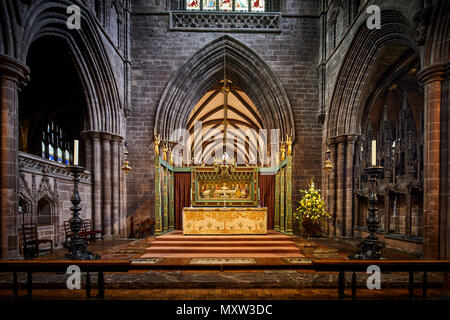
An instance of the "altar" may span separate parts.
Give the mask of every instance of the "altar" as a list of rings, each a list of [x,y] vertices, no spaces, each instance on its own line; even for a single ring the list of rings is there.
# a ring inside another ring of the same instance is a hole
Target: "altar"
[[[229,235],[244,234],[267,234],[267,208],[255,207],[185,207],[183,210],[182,222],[183,220],[183,235],[216,235],[225,234]]]

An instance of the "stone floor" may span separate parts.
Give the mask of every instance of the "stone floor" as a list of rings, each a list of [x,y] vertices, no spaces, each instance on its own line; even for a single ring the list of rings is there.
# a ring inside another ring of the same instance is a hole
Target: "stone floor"
[[[263,265],[274,264],[290,264],[289,260],[284,258],[272,259],[264,259],[254,258],[255,263],[261,265],[261,269],[250,271],[205,271],[171,270],[164,271],[140,270],[132,270],[127,273],[105,273],[106,299],[337,299],[337,273],[316,272],[311,270],[264,270]],[[66,289],[67,274],[62,273],[33,273],[33,299],[85,299],[84,290],[70,291]],[[408,273],[382,273],[382,290],[365,290],[368,275],[364,273],[357,273],[358,295],[361,299],[389,299],[393,297],[397,299],[407,299],[407,294]],[[100,241],[90,244],[89,250],[100,255],[105,260],[139,259],[155,238],[148,239]],[[356,249],[351,243],[342,243],[327,239],[308,240],[294,236],[294,240],[306,259],[344,259]],[[450,299],[449,276],[431,273],[428,278],[430,288],[427,295],[432,299]],[[12,295],[12,273],[0,273],[0,299],[10,299]],[[384,256],[389,259],[416,259],[420,256],[391,249],[384,249]],[[157,259],[148,263],[184,265],[191,262],[191,258]],[[62,249],[54,251],[53,255],[46,254],[34,259],[39,260],[63,259],[65,253]],[[21,288],[19,296],[25,296],[26,273],[19,273],[18,278]],[[420,295],[422,274],[416,272],[415,279],[417,287],[416,294]],[[346,284],[350,285],[350,274],[346,274]],[[96,283],[95,273],[92,277],[92,283]],[[84,274],[81,281],[84,288]]]
[[[347,256],[356,251],[357,240],[351,242],[349,241],[343,242],[325,238],[313,239],[306,239],[293,235],[292,239],[305,257],[311,259],[345,259]],[[88,250],[101,256],[101,259],[108,260],[134,259],[140,258],[155,239],[155,237],[141,239],[127,239],[113,240],[97,241],[89,245]],[[420,255],[389,248],[385,248],[382,253],[386,259],[400,260],[401,259],[421,259]],[[33,259],[40,260],[47,260],[64,259],[65,249],[61,248],[55,250],[51,256],[49,252],[41,253],[40,257]],[[169,263],[182,264],[189,263],[190,259],[177,258],[179,259],[162,259],[161,263]],[[289,263],[284,259],[260,259],[256,258],[257,263]]]

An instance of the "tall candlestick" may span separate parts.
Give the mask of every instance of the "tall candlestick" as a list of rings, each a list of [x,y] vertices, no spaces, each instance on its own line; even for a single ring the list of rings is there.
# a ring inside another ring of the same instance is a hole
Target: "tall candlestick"
[[[372,166],[376,166],[376,140],[372,140],[372,153],[371,164]]]
[[[79,142],[78,140],[74,140],[74,164],[75,166],[78,165],[79,155]]]

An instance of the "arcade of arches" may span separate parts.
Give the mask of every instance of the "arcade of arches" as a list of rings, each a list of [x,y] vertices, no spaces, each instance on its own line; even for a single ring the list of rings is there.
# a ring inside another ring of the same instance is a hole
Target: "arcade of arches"
[[[72,175],[64,167],[77,161],[86,169],[80,178],[81,215],[109,239],[128,237],[131,222],[150,221],[156,234],[183,229],[183,208],[193,206],[210,208],[226,206],[243,208],[263,206],[264,217],[260,226],[288,234],[302,234],[302,228],[295,222],[294,213],[301,196],[299,190],[307,188],[312,179],[321,191],[331,217],[322,231],[330,238],[348,240],[366,237],[369,184],[365,169],[374,162],[384,168],[377,185],[379,229],[377,236],[389,246],[429,258],[450,259],[450,170],[450,115],[448,110],[450,90],[450,2],[443,0],[418,1],[400,0],[339,1],[334,0],[233,1],[229,8],[211,7],[204,1],[65,0],[5,1],[0,2],[0,95],[1,99],[0,180],[0,258],[20,256],[20,229],[23,222],[36,223],[38,230],[52,239],[56,249],[66,241],[64,224],[71,216]],[[367,29],[366,7],[375,4],[381,7],[381,29]],[[80,29],[67,29],[66,7],[77,4],[82,12]],[[229,22],[227,11],[237,11],[247,23]],[[201,17],[184,24],[183,14]],[[334,166],[328,171],[323,169],[326,159]],[[205,11],[218,11],[215,19]],[[123,170],[127,160],[132,170]],[[75,150],[74,140],[79,140],[79,149]]]

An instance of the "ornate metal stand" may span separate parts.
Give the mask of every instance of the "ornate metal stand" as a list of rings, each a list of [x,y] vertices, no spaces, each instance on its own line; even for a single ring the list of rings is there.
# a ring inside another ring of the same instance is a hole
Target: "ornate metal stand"
[[[353,254],[348,257],[350,259],[377,260],[382,259],[382,255],[381,251],[385,246],[384,242],[379,241],[375,233],[378,229],[379,223],[377,216],[378,211],[377,204],[377,198],[376,194],[377,182],[379,177],[383,171],[383,167],[379,166],[374,166],[366,168],[366,173],[368,174],[368,178],[370,187],[368,201],[369,203],[367,223],[369,234],[362,242],[357,245],[360,250],[360,252]]]
[[[65,256],[66,259],[73,260],[89,260],[98,259],[101,257],[87,251],[87,243],[84,238],[78,235],[82,228],[83,220],[79,217],[81,209],[78,205],[81,203],[81,199],[78,190],[79,177],[84,170],[84,168],[80,166],[68,166],[68,168],[71,172],[74,178],[74,187],[72,196],[71,201],[73,205],[70,209],[72,212],[72,218],[68,220],[70,224],[70,228],[73,233],[69,241],[65,244],[65,248],[69,251]]]

